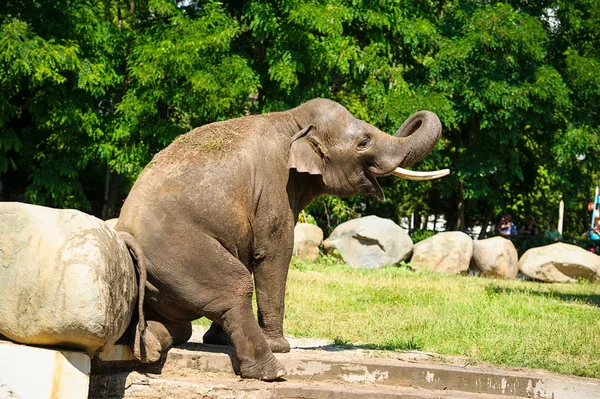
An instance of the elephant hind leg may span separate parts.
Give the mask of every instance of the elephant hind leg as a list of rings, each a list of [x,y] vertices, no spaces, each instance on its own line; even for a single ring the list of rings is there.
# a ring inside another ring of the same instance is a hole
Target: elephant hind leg
[[[148,321],[147,340],[140,348],[148,349],[148,358],[160,357],[160,353],[180,341],[173,331],[169,331],[171,320],[190,320],[184,325],[188,328],[192,320],[202,316],[206,317],[222,326],[224,331],[230,338],[240,364],[240,372],[243,377],[267,380],[277,379],[285,374],[285,369],[275,358],[252,311],[252,297],[254,286],[251,273],[243,263],[224,248],[219,241],[205,234],[200,234],[191,241],[188,236],[178,239],[185,248],[161,247],[160,257],[155,260],[156,264],[150,263],[150,276],[155,278],[159,274],[161,285],[152,290],[147,283],[146,317]],[[176,332],[183,327],[179,322],[174,324]],[[182,335],[187,340],[188,336]]]

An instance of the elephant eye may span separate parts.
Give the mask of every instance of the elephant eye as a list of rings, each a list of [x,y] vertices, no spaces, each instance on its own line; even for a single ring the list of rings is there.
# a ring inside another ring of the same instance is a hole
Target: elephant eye
[[[365,150],[370,146],[371,142],[371,136],[369,135],[362,137],[358,144],[357,149],[360,150]]]

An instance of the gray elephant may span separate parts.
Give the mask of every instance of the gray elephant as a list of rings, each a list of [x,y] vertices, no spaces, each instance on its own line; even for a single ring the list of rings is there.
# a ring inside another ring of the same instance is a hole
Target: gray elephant
[[[413,179],[438,178],[448,172],[412,172],[399,168],[417,163],[433,148],[441,133],[441,124],[435,114],[425,111],[414,114],[391,136],[352,116],[343,106],[327,99],[315,99],[289,111],[252,116],[205,125],[180,136],[169,146],[155,156],[138,178],[124,204],[116,229],[135,238],[142,250],[147,269],[144,309],[146,323],[133,339],[134,355],[144,362],[157,361],[170,346],[186,342],[191,334],[191,321],[204,316],[215,322],[205,336],[205,342],[222,343],[229,337],[239,360],[241,376],[272,381],[284,375],[285,370],[272,353],[289,351],[290,346],[283,334],[284,298],[287,274],[293,247],[293,230],[300,211],[321,194],[347,196],[362,193],[384,198],[376,177],[393,174]],[[258,321],[254,317],[251,304],[254,287],[257,295]]]

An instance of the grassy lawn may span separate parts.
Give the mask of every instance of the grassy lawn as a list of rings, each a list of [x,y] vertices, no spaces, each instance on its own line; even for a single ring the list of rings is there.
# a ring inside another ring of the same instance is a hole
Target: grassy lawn
[[[508,366],[538,368],[560,373],[600,378],[600,285],[583,282],[571,284],[544,284],[519,280],[513,281],[494,280],[470,276],[453,276],[413,271],[405,267],[391,267],[375,270],[356,270],[348,266],[325,262],[310,264],[294,260],[290,271],[286,300],[285,331],[289,334],[300,337],[321,337],[333,339],[337,342],[370,347],[377,349],[402,350],[413,349],[433,352],[445,355],[461,355],[473,360]]]
[[[453,276],[412,271],[405,267],[388,267],[376,270],[357,269],[325,259],[316,264],[293,260],[288,280],[286,299],[285,333],[299,337],[329,338],[339,344],[358,345],[375,349],[398,350],[420,350],[446,355],[462,355],[474,362],[482,362],[515,367],[539,368],[558,373],[600,378],[600,285],[583,282],[568,284],[544,284],[518,280],[512,281],[494,280],[471,276]]]

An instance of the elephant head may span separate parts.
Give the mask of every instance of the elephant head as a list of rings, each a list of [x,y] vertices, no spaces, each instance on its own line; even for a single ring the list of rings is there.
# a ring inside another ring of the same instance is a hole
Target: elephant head
[[[427,111],[420,111],[408,118],[393,136],[386,133],[367,123],[352,116],[346,108],[332,101],[323,99],[314,99],[291,111],[300,129],[292,138],[288,167],[298,171],[320,176],[326,188],[326,194],[345,196],[357,194],[372,194],[383,200],[384,194],[377,181],[378,177],[391,174],[413,180],[427,180],[442,177],[449,173],[448,169],[432,172],[415,172],[404,169],[419,161],[433,149],[441,133],[441,123],[434,113]]]

